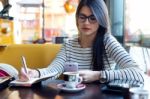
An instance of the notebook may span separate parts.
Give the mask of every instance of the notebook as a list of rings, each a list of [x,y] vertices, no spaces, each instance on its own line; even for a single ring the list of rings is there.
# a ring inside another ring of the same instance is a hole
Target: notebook
[[[30,78],[30,80],[25,82],[23,81],[15,80],[10,82],[9,85],[10,86],[19,86],[30,87],[34,84],[42,81],[55,76],[57,73],[51,73],[51,74],[38,78]]]
[[[9,83],[9,82],[13,80],[13,78],[9,76],[4,76],[6,77],[0,77],[0,90],[7,87]]]

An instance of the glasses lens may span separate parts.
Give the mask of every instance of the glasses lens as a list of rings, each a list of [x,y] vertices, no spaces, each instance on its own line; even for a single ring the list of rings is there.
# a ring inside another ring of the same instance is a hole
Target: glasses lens
[[[88,16],[90,17],[88,18],[90,23],[95,23],[97,21],[94,15],[90,15],[92,16]]]
[[[86,18],[87,17],[81,14],[79,14],[79,18],[78,16],[80,22],[85,22]]]
[[[97,22],[97,21],[94,15],[87,16],[83,14],[79,14],[78,18],[79,22],[85,22],[87,18],[89,22],[89,23],[93,23]]]

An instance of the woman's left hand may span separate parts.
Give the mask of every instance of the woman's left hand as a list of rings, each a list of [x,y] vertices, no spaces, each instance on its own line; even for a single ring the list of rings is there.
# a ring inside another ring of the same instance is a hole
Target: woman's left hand
[[[83,82],[88,83],[98,80],[99,80],[100,76],[100,72],[98,71],[85,70],[81,70],[80,72],[79,70],[79,75],[83,78]]]

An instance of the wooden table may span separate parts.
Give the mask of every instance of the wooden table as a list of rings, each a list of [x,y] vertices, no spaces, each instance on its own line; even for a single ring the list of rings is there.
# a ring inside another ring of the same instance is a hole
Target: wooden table
[[[90,84],[86,84],[86,88],[83,90],[79,92],[73,93],[69,93],[63,92],[57,88],[57,84],[63,82],[62,80],[58,80],[50,81],[48,80],[41,83],[43,84],[39,85],[39,84],[30,88],[18,87],[19,88],[8,87],[5,89],[0,91],[0,99],[128,99],[123,96],[124,95],[112,94],[107,94],[102,92],[101,89],[104,85],[103,84],[95,83]]]

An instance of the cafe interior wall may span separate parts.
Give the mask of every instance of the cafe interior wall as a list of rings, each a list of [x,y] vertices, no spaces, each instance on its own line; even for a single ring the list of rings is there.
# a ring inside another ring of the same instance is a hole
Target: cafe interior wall
[[[45,39],[47,43],[51,43],[53,38],[58,36],[59,37],[71,37],[77,35],[77,30],[75,22],[75,11],[79,0],[9,0],[9,2],[12,6],[9,11],[9,15],[14,17],[13,24],[14,22],[13,30],[14,28],[13,35],[13,42],[9,42],[5,44],[11,43],[10,44],[14,43],[18,44],[27,43],[32,43],[37,40],[40,39]],[[44,1],[44,8],[42,4],[38,6],[25,6],[21,4],[17,3],[19,2],[23,2],[21,1],[30,3],[32,1],[32,4],[34,1],[38,1],[42,2]],[[44,10],[44,14],[43,16],[43,12]],[[44,24],[43,22],[44,20]]]
[[[105,0],[106,4],[107,4],[110,16],[112,28],[112,34],[122,43],[134,42],[135,38],[132,39],[132,37],[138,37],[141,28],[139,29],[134,26],[137,25],[142,27],[146,26],[149,27],[149,23],[150,23],[146,18],[150,16],[147,13],[147,17],[142,19],[141,21],[131,20],[131,16],[133,19],[134,13],[138,14],[138,12],[132,9],[135,5],[136,6],[139,8],[138,6],[142,3],[146,6],[142,7],[143,10],[148,10],[148,1],[143,2],[142,0],[138,0],[138,2],[141,2],[134,5],[130,2],[137,2],[136,0],[131,0],[133,1],[128,0],[124,1],[125,0]],[[56,36],[73,36],[77,34],[77,31],[75,23],[75,10],[68,13],[64,5],[67,4],[73,5],[76,9],[77,3],[78,5],[78,0],[43,0],[45,1],[45,14],[44,19],[45,23],[44,30],[44,37],[46,41],[51,42],[52,38]],[[12,6],[9,11],[9,15],[14,17],[13,23],[14,25],[14,30],[13,34],[15,35],[14,38],[14,43],[32,43],[32,41],[37,40],[35,39],[41,38],[42,30],[42,8],[41,6],[36,8],[32,7],[33,8],[23,7],[19,11],[20,7],[15,3],[21,0],[9,0],[9,2]],[[148,28],[144,28],[145,29],[142,29],[142,33],[146,33],[145,36],[140,36],[141,38],[144,37],[144,39],[143,44],[145,41],[145,43],[149,42],[147,38],[145,38],[150,36],[148,36]],[[30,13],[30,9],[38,9],[36,13],[32,12],[32,14]],[[145,15],[144,14],[140,14],[140,16],[144,17]],[[133,36],[129,34],[129,31],[132,32]],[[25,1],[32,1],[30,0],[22,0]],[[149,11],[145,11],[141,13],[148,12]],[[28,16],[25,18],[21,16],[23,16]],[[130,27],[131,30],[127,31]],[[135,17],[134,19],[136,19],[139,17]],[[39,1],[37,0],[31,0],[34,1]],[[129,20],[131,22],[128,22],[128,18]],[[143,23],[147,23],[143,25],[142,26]],[[137,30],[136,32],[135,27]],[[139,23],[142,22],[142,24]],[[72,23],[74,24],[69,24]]]
[[[78,0],[43,0],[44,2],[44,7],[40,6],[35,7],[30,7],[18,5],[16,3],[20,1],[26,2],[25,1],[23,0],[9,0],[9,3],[13,5],[11,9],[10,10],[10,16],[11,14],[14,18],[14,43],[20,44],[21,43],[32,43],[37,40],[39,39],[43,39],[43,38],[48,42],[52,42],[52,40],[54,37],[61,36],[67,36],[71,37],[77,35],[77,30],[75,22],[75,12],[78,2]],[[123,43],[124,38],[123,29],[124,20],[123,13],[123,8],[124,3],[123,0],[104,0],[106,3],[108,7],[112,25],[112,32],[115,37],[119,40],[119,42]],[[67,7],[71,7],[74,9],[69,10],[68,11]],[[44,9],[44,17],[42,16],[43,12],[43,7]],[[33,4],[33,1],[41,1],[39,0],[32,0],[32,2]],[[29,2],[30,4],[31,0],[25,0]],[[43,20],[44,21],[44,27],[43,25]],[[120,23],[121,24],[116,24],[116,23]],[[118,8],[119,6],[119,10]]]
[[[8,13],[8,9],[12,6],[8,5],[8,0],[0,0],[0,44],[7,43],[12,43],[13,41],[13,17],[10,17]]]

